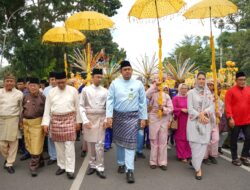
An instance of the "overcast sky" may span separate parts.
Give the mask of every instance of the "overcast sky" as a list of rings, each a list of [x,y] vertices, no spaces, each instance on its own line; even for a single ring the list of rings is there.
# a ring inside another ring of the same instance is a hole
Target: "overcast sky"
[[[124,48],[126,50],[128,59],[136,64],[136,58],[146,53],[148,56],[152,56],[156,52],[158,51],[158,46],[157,41],[158,37],[157,24],[156,22],[151,23],[146,21],[138,23],[132,19],[129,22],[128,14],[132,6],[136,0],[120,0],[123,6],[119,9],[118,14],[113,17],[113,21],[114,21],[116,25],[116,29],[112,33],[115,41],[119,44],[120,48]],[[180,14],[178,15],[170,16],[163,19],[160,22],[162,30],[163,46],[163,57],[167,56],[174,49],[175,45],[183,39],[185,35],[195,35],[202,36],[210,34],[209,23],[208,19],[202,20],[187,20]],[[188,8],[201,0],[184,0],[187,4],[182,11],[184,13]],[[215,37],[219,35],[219,30],[214,28],[214,33]]]
[[[111,31],[114,38],[114,41],[118,43],[120,47],[125,49],[127,53],[127,59],[136,64],[136,58],[138,58],[142,55],[146,54],[151,57],[154,53],[158,51],[158,46],[157,41],[158,37],[157,24],[156,22],[150,22],[144,21],[139,23],[133,20],[129,21],[128,14],[132,6],[136,0],[120,0],[123,6],[118,10],[118,14],[112,18],[115,23],[115,29]],[[186,35],[196,35],[200,36],[209,35],[209,22],[207,19],[202,21],[200,20],[187,20],[180,14],[178,15],[170,16],[163,19],[160,22],[162,30],[163,46],[163,57],[167,56],[171,52],[172,52],[176,44],[180,42],[184,37]],[[188,8],[201,0],[184,0],[187,4],[182,12],[183,13]],[[219,34],[219,30],[214,28],[214,34],[216,38]],[[7,64],[6,59],[3,64],[5,65]]]

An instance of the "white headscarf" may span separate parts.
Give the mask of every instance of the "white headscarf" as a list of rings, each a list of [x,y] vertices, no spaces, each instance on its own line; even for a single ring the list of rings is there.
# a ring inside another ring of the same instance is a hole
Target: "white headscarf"
[[[178,88],[178,92],[177,96],[184,97],[188,96],[187,95],[186,93],[186,96],[181,95],[180,91],[182,90],[180,89],[184,86],[187,86],[188,88],[187,84],[183,83],[179,84]]]

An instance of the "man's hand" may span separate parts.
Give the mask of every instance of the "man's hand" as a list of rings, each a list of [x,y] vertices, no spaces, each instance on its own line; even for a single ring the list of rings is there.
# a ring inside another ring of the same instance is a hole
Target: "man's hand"
[[[49,126],[43,126],[44,131],[45,135],[48,135],[49,130]]]
[[[81,127],[81,125],[82,124],[78,123],[75,125],[75,129],[76,131],[80,131]]]
[[[235,126],[235,122],[233,118],[231,118],[233,117],[229,118],[228,124],[230,128],[234,128]]]
[[[84,127],[88,129],[91,129],[92,127],[91,123],[90,122],[85,124],[84,123]]]
[[[113,118],[107,118],[107,124],[109,128],[112,128],[113,122]]]
[[[140,126],[143,130],[146,126],[146,120],[141,120]]]

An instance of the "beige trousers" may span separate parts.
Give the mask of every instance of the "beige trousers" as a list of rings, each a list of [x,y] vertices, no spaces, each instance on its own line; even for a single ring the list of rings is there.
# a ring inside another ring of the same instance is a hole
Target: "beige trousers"
[[[0,141],[0,151],[3,156],[5,159],[7,163],[6,164],[7,167],[12,166],[13,166],[14,161],[15,163],[18,147],[18,139],[14,141]]]

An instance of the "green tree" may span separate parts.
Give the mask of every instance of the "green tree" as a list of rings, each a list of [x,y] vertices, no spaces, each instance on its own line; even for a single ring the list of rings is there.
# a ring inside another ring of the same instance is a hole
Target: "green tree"
[[[180,56],[179,61],[182,62],[189,59],[193,63],[201,70],[205,72],[209,71],[210,70],[211,60],[211,52],[209,42],[209,37],[206,36],[202,38],[197,36],[185,36],[184,40],[183,40],[178,44],[176,46],[174,50],[170,55],[170,57],[165,59],[164,61],[165,63],[169,62],[172,64],[176,63],[176,58]]]
[[[250,30],[244,30],[246,31],[241,31],[233,33],[225,32],[221,33],[223,34],[218,38],[218,43],[222,45],[224,52],[223,56],[225,61],[226,60],[231,60],[235,61],[240,70],[244,70],[247,74],[249,77],[250,75],[250,43],[249,45],[250,39]]]
[[[42,78],[42,77],[47,76],[48,72],[54,68],[63,70],[63,59],[64,47],[58,46],[41,45],[41,39],[44,33],[49,29],[57,22],[64,21],[68,15],[78,11],[89,10],[93,10],[101,12],[109,16],[112,16],[117,13],[117,9],[121,7],[121,4],[119,0],[66,0],[39,0],[35,1],[31,0],[11,0],[13,1],[4,0],[0,5],[0,20],[4,22],[0,22],[0,42],[2,42],[5,34],[7,35],[6,49],[4,52],[4,56],[11,65],[11,68],[18,76],[23,75],[36,75]],[[117,44],[113,42],[110,31],[106,31],[103,33],[97,34],[98,37],[90,39],[94,47],[95,44],[99,44],[105,48],[110,54],[118,56],[125,56],[125,50],[119,50]],[[6,21],[15,10],[19,9],[21,7],[25,7],[17,12],[15,14],[10,21],[9,28],[10,29],[6,30]],[[68,47],[67,50],[71,51],[73,47]],[[83,45],[78,45],[77,47],[83,48]],[[104,44],[100,42],[104,40]]]
[[[248,0],[230,0],[237,5],[239,10],[238,11],[237,13],[230,15],[224,18],[225,26],[226,29],[230,30],[234,30],[237,32],[242,29],[249,29],[250,27],[250,1]]]

